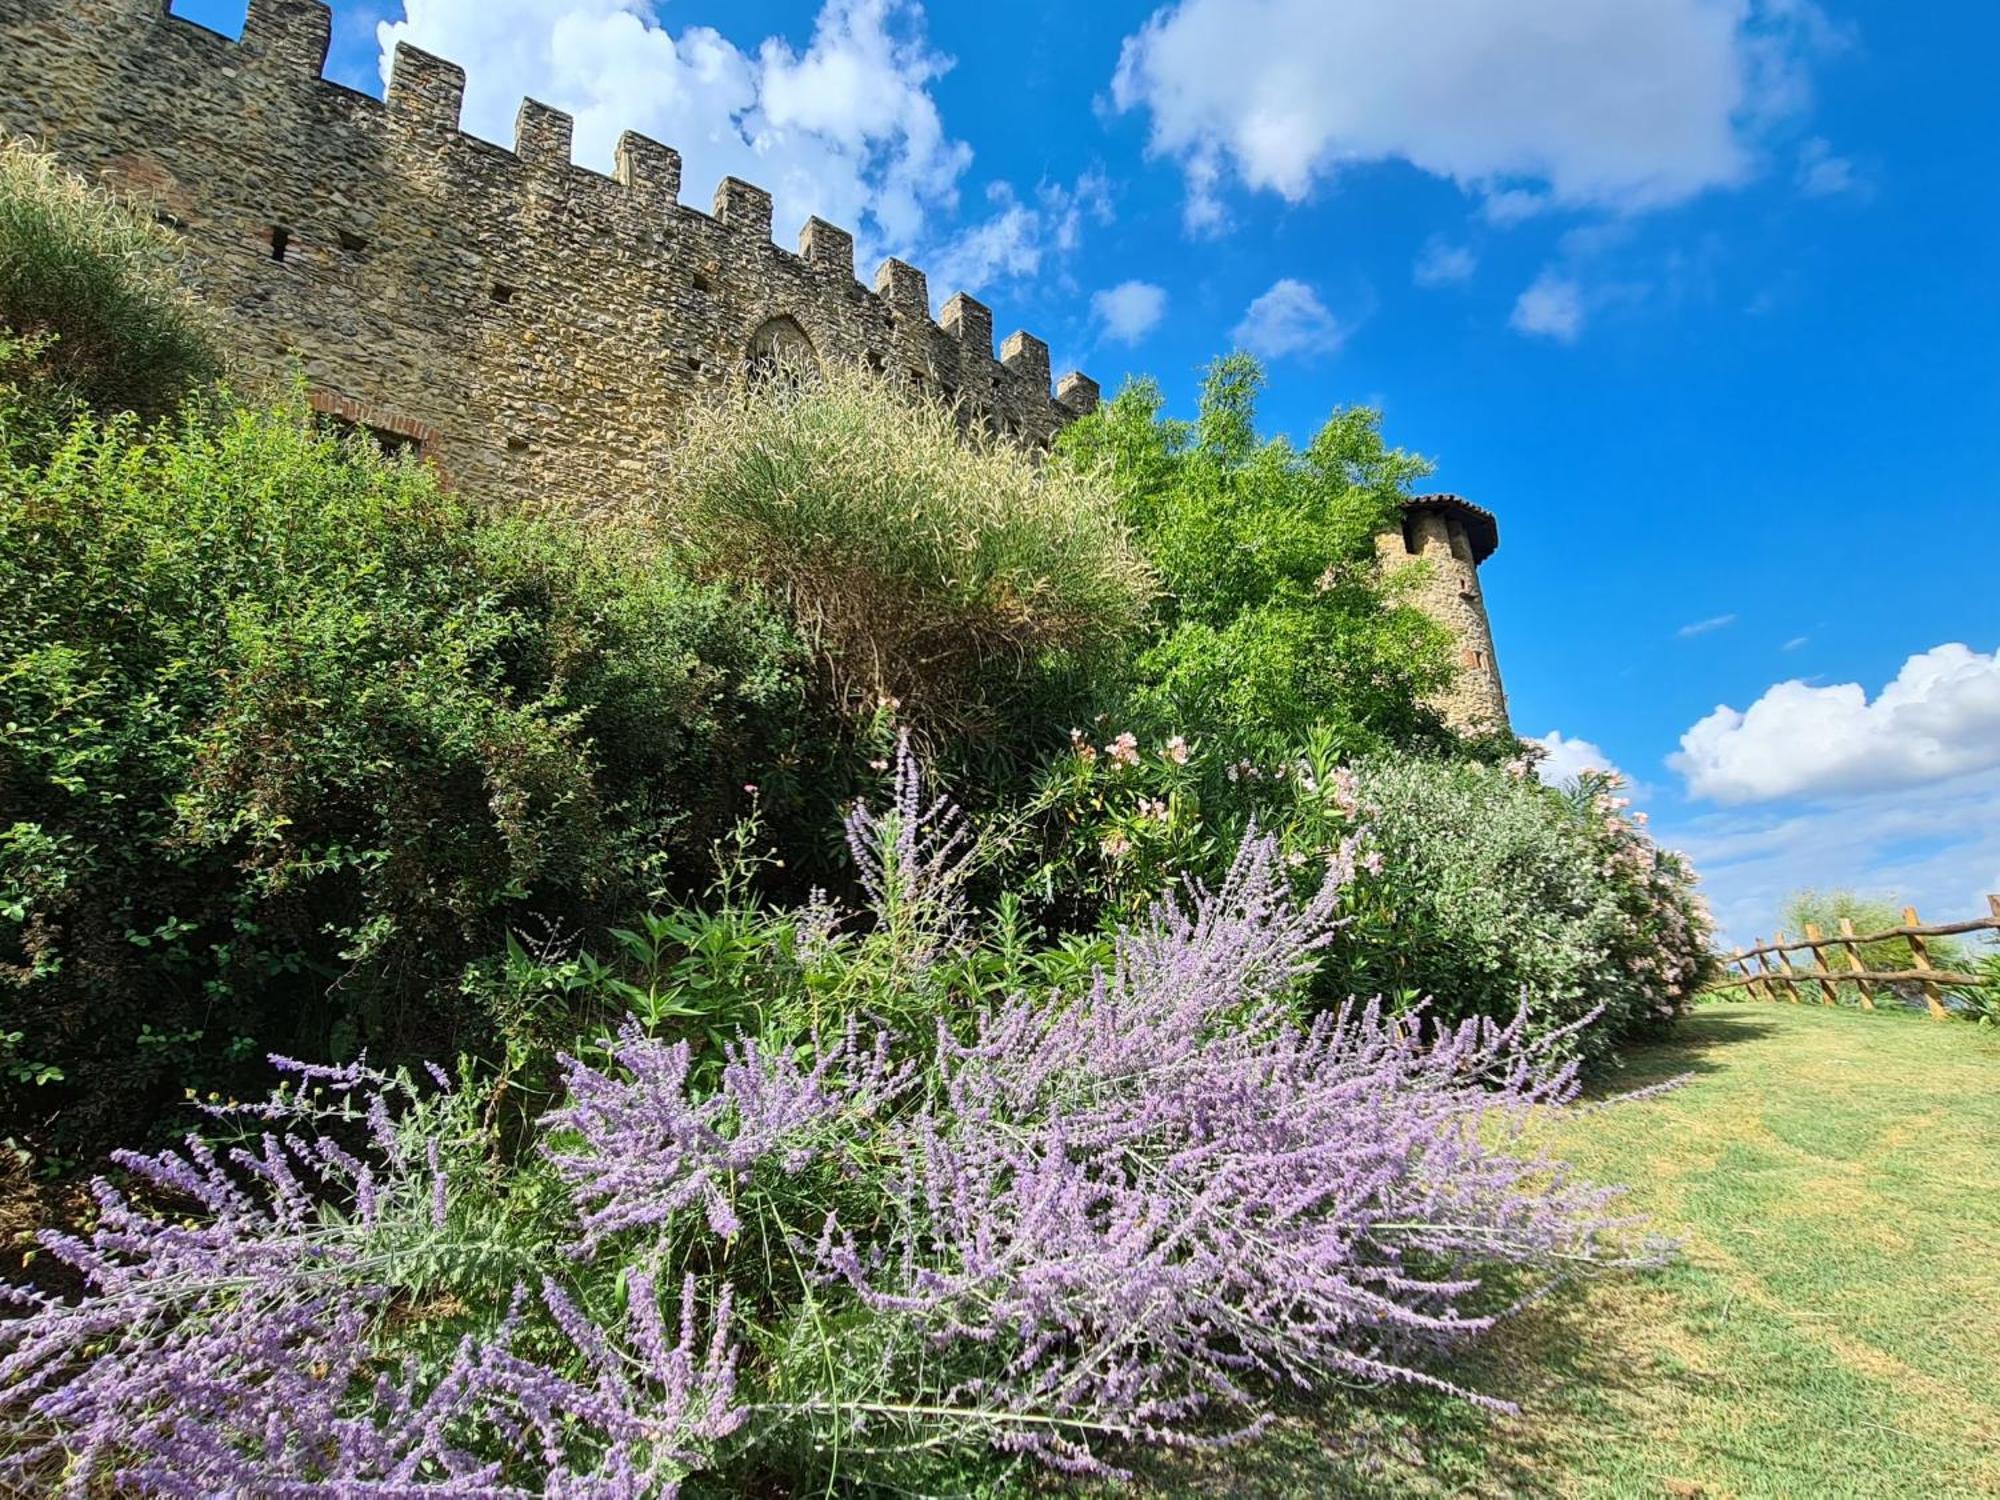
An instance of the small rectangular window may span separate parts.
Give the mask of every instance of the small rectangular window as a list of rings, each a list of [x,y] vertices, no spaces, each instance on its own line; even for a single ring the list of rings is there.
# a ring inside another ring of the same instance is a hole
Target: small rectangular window
[[[491,300],[497,305],[506,305],[511,303],[515,294],[515,289],[508,285],[496,283],[491,286]]]
[[[337,231],[340,245],[344,251],[357,254],[366,250],[368,243],[367,239],[359,234],[347,229],[341,229]]]
[[[287,227],[273,226],[270,231],[270,248],[271,258],[275,261],[285,260],[291,234]]]

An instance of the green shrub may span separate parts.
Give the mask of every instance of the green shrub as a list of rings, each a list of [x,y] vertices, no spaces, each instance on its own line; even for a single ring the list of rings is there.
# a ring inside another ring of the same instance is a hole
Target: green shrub
[[[695,413],[670,479],[667,519],[673,534],[708,576],[752,582],[784,602],[815,649],[836,699],[861,716],[894,699],[907,718],[932,731],[991,732],[1024,721],[1044,684],[1119,656],[1142,617],[1154,583],[1117,513],[1116,496],[1100,476],[1071,467],[1039,466],[1015,443],[963,422],[953,406],[861,371],[839,368],[807,378],[746,382]]]
[[[1337,410],[1302,450],[1282,438],[1258,440],[1254,407],[1264,379],[1254,360],[1240,354],[1217,362],[1208,373],[1196,422],[1166,419],[1157,386],[1140,381],[1062,434],[1055,467],[1107,475],[1124,496],[1125,512],[1165,588],[1147,645],[1137,661],[1135,693],[1119,717],[1138,729],[1225,740],[1245,755],[1281,754],[1315,728],[1329,732],[1349,755],[1395,745],[1451,743],[1429,700],[1450,680],[1449,636],[1441,625],[1399,598],[1413,578],[1384,578],[1374,538],[1397,523],[1400,502],[1429,464],[1382,443],[1377,414],[1363,409]]]
[[[178,246],[144,214],[66,173],[53,159],[21,143],[0,141],[0,325],[11,338],[0,341],[0,373],[33,393],[39,410],[76,400],[102,412],[129,410],[150,416],[165,413],[191,390],[217,377],[222,366],[207,324],[181,282]]]
[[[1605,1014],[1570,1045],[1591,1059],[1679,1013],[1709,973],[1708,926],[1684,858],[1656,847],[1628,815],[1614,781],[1587,777],[1567,794],[1539,785],[1521,761],[1505,767],[1419,756],[1374,756],[1346,765],[1336,736],[1322,730],[1291,756],[1256,759],[1214,742],[1124,733],[1082,737],[1047,769],[1034,799],[1019,816],[994,820],[1012,880],[1040,916],[1059,925],[1090,922],[1098,912],[1137,914],[1188,873],[1214,880],[1250,824],[1278,834],[1294,867],[1315,870],[1351,836],[1360,870],[1345,894],[1347,921],[1323,954],[1313,991],[1321,1003],[1380,994],[1401,1008],[1426,998],[1442,1016],[1510,1018],[1525,1001],[1537,1034],[1569,1025],[1601,1005]]]
[[[1525,1000],[1538,1028],[1564,1026],[1601,1006],[1604,1014],[1577,1039],[1580,1053],[1596,1059],[1680,1014],[1711,972],[1708,918],[1694,892],[1694,874],[1682,856],[1659,848],[1630,820],[1615,776],[1584,776],[1565,792],[1542,787],[1521,763],[1510,769],[1423,759],[1376,758],[1358,765],[1354,793],[1380,867],[1361,882],[1351,913],[1356,920],[1331,950],[1324,981],[1340,992],[1430,995],[1445,1016],[1508,1016]]]
[[[754,782],[778,813],[810,793],[819,820],[832,796],[812,758],[802,650],[775,614],[660,566],[646,536],[487,515],[440,489],[427,470],[318,433],[300,410],[242,411],[144,434],[132,422],[79,422],[48,460],[0,456],[0,935],[11,1043],[8,1118],[14,1126],[66,1103],[65,1135],[92,1140],[109,1112],[127,1124],[166,1089],[228,1086],[231,1064],[275,1046],[312,1055],[407,1043],[439,1048],[466,1018],[422,1001],[527,916],[580,923],[698,875]]]
[[[1858,894],[1850,890],[1823,891],[1802,887],[1787,899],[1782,917],[1787,941],[1804,940],[1809,924],[1828,937],[1838,936],[1843,918],[1848,921],[1859,936],[1905,926],[1902,908],[1889,899]],[[1894,937],[1856,946],[1865,966],[1872,971],[1906,971],[1916,967],[1909,939]],[[1946,937],[1927,939],[1926,953],[1933,968],[1965,972],[1974,955],[1965,943]],[[1838,980],[1835,993],[1842,1003],[1858,1004],[1858,989],[1850,983]],[[1823,950],[1824,962],[1837,973],[1848,966],[1840,950]],[[1811,955],[1802,951],[1786,955],[1796,968],[1810,969]]]

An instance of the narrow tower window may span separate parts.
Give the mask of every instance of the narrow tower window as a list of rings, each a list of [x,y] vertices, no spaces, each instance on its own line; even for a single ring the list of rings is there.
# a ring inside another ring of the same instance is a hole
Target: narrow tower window
[[[275,261],[285,260],[291,234],[287,227],[273,226],[270,232],[270,257]]]

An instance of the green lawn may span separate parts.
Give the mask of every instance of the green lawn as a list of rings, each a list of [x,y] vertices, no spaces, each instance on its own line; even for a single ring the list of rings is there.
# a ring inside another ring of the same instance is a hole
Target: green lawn
[[[1671,1043],[1630,1058],[1620,1090],[1692,1070],[1696,1081],[1673,1093],[1579,1116],[1557,1125],[1562,1151],[1599,1180],[1629,1183],[1632,1203],[1684,1246],[1674,1266],[1656,1274],[1591,1282],[1531,1311],[1455,1373],[1522,1406],[1520,1417],[1490,1418],[1423,1399],[1370,1400],[1288,1420],[1267,1444],[1158,1475],[1158,1490],[1242,1495],[1819,1497],[2000,1495],[2000,1035],[1906,1015],[1765,1004],[1704,1006]]]

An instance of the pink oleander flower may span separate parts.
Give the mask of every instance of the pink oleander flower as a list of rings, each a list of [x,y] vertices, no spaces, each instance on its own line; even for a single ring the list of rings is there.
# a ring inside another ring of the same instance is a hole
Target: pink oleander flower
[[[1168,738],[1162,751],[1163,758],[1176,765],[1185,765],[1189,758],[1189,748],[1183,735],[1175,734]]]
[[[1132,847],[1129,839],[1123,832],[1115,831],[1100,840],[1100,848],[1104,854],[1113,859],[1122,858]]]
[[[1128,767],[1136,766],[1139,762],[1139,750],[1136,736],[1130,732],[1124,732],[1115,737],[1110,744],[1105,747],[1105,752],[1111,764]]]

